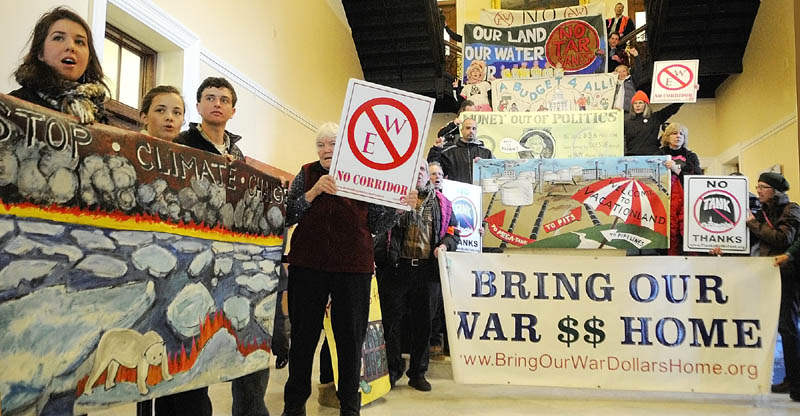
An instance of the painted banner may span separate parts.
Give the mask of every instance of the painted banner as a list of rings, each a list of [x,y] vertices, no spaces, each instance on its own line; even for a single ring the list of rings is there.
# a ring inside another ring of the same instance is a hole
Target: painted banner
[[[778,316],[776,301],[780,296],[780,277],[770,258],[662,257],[591,257],[526,255],[446,253],[439,261],[454,378],[457,383],[531,385],[565,387],[740,394],[769,394]]]
[[[442,192],[452,203],[453,211],[458,223],[458,228],[460,232],[460,241],[458,245],[457,251],[464,252],[482,252],[482,236],[480,232],[482,209],[482,194],[480,186],[472,185],[445,179],[442,186]]]
[[[670,172],[662,166],[669,156],[643,156],[619,158],[545,159],[515,160],[484,159],[475,162],[474,177],[481,185],[484,195],[484,246],[505,248],[509,246],[554,248],[609,249],[655,249],[668,247]]]
[[[684,178],[684,251],[707,252],[716,247],[720,247],[724,253],[737,253],[746,254],[750,252],[749,232],[746,221],[749,210],[749,180],[743,176],[715,176],[689,175]]]
[[[362,350],[361,363],[361,380],[360,384],[361,404],[365,405],[387,394],[391,388],[389,377],[383,326],[381,316],[380,301],[377,280],[373,275],[371,282],[370,304],[367,331]],[[335,383],[338,387],[338,359],[335,340],[330,316],[331,308],[331,303],[329,300],[323,323],[326,338],[328,342]]]
[[[132,132],[101,125],[79,125],[69,116],[0,94],[0,279],[0,392],[4,414],[64,414],[85,413],[116,404],[158,397],[233,379],[268,367],[285,217],[285,186],[281,181],[239,161],[229,163],[226,158]]]
[[[605,5],[601,2],[595,2],[585,5],[574,6],[559,8],[536,10],[516,10],[494,9],[482,9],[479,18],[479,23],[486,26],[505,27],[510,27],[521,26],[543,22],[587,16],[598,15],[602,15]]]
[[[465,24],[464,29],[464,48],[463,55],[464,81],[466,89],[472,84],[478,85],[485,80],[547,76],[554,76],[556,72],[568,74],[580,74],[605,73],[607,68],[606,55],[607,44],[604,21],[601,15],[593,15],[513,27],[498,27],[476,24]]]
[[[499,159],[541,159],[593,157],[621,157],[624,153],[624,117],[621,110],[611,110],[558,112],[512,113],[494,112],[462,112],[462,119],[471,118],[475,120],[478,126],[477,138]]]
[[[613,74],[569,75],[561,77],[532,79],[526,80],[497,80],[492,82],[492,106],[494,111],[503,112],[577,111],[596,110],[608,110],[613,108],[615,94],[617,87],[617,75]]]
[[[669,61],[658,61],[654,63],[653,76],[651,90],[651,103],[695,103],[697,98],[699,73],[699,60],[693,60]]]
[[[337,184],[338,190],[337,195],[405,210],[411,209],[402,202],[410,190],[414,188],[417,178],[419,164],[423,156],[421,151],[428,132],[435,99],[355,79],[350,79],[344,103],[336,145],[331,163],[330,172]]]

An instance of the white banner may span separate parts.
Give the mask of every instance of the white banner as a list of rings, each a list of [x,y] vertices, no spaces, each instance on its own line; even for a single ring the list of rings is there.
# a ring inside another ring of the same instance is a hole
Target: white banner
[[[738,394],[769,393],[780,293],[779,272],[768,258],[733,257],[722,260],[715,257],[594,257],[448,253],[438,258],[454,376],[458,383],[535,385],[544,386]]]
[[[526,79],[496,80],[492,82],[492,106],[495,111],[508,112],[572,111],[599,110],[607,110],[612,108],[614,104],[614,97],[617,87],[617,76],[613,74],[593,74],[589,75],[565,75],[561,77],[555,77],[532,79]]]
[[[656,61],[654,65],[650,99],[651,103],[695,103],[699,87],[698,80],[699,75],[698,70],[699,64],[699,60],[684,60],[680,61]]]
[[[749,209],[748,179],[743,176],[713,176],[694,175],[685,177],[684,194],[684,251],[707,252],[716,247],[720,247],[724,253],[750,253],[749,234],[746,224],[746,220]]]
[[[539,10],[515,10],[493,9],[482,9],[480,13],[479,23],[483,25],[502,27],[512,27],[532,24],[549,21],[595,15],[602,15],[605,7],[602,2],[596,2],[586,5],[572,6],[568,7]]]
[[[480,232],[482,213],[482,194],[480,186],[453,181],[444,179],[442,187],[442,192],[451,202],[453,206],[453,214],[455,215],[460,233],[460,240],[457,251],[464,252],[482,252],[482,236]]]
[[[355,79],[350,79],[341,117],[339,130],[330,169],[330,173],[336,181],[338,189],[337,195],[406,210],[410,208],[401,202],[416,183],[423,145],[426,138],[435,101],[431,98]]]

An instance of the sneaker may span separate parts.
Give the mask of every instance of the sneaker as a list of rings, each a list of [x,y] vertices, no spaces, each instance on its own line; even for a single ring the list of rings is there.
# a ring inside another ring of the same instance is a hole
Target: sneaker
[[[336,394],[336,388],[334,382],[323,384],[318,385],[318,402],[321,406],[334,408],[338,409],[340,406],[339,400]]]
[[[784,381],[778,384],[773,384],[771,387],[771,393],[785,394],[789,393],[791,389],[789,384],[785,379]]]
[[[409,379],[408,385],[413,388],[420,391],[426,392],[431,391],[432,387],[430,383],[424,377],[413,378]]]

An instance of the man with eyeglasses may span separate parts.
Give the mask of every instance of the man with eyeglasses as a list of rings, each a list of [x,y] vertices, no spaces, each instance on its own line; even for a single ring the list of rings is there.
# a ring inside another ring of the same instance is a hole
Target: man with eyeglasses
[[[748,214],[747,226],[760,241],[759,256],[774,257],[784,253],[795,239],[800,223],[800,206],[790,201],[785,193],[789,188],[789,184],[782,175],[772,172],[765,172],[760,175],[756,188],[762,208],[754,214]],[[795,281],[797,269],[794,262],[787,262],[780,267],[781,285],[781,294],[778,330],[782,339],[786,375],[783,383],[772,385],[771,391],[775,393],[789,393],[792,400],[800,402],[800,334],[797,327],[798,311],[798,295],[800,291],[800,282]]]

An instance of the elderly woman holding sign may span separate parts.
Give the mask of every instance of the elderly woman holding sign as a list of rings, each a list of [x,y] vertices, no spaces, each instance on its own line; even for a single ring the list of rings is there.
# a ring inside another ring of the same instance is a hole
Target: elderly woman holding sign
[[[310,397],[311,386],[310,381],[313,357],[316,348],[329,295],[331,299],[331,317],[338,359],[340,415],[358,415],[360,411],[360,358],[368,321],[370,286],[374,268],[373,235],[389,230],[397,221],[399,214],[395,209],[337,196],[337,184],[329,172],[339,127],[334,123],[325,123],[317,132],[316,147],[319,160],[303,166],[291,185],[287,201],[287,226],[298,224],[291,239],[288,293],[290,317],[292,325],[289,374],[284,393],[284,415],[305,415],[305,401]],[[417,191],[413,190],[406,197],[405,203],[414,207],[417,201]]]

